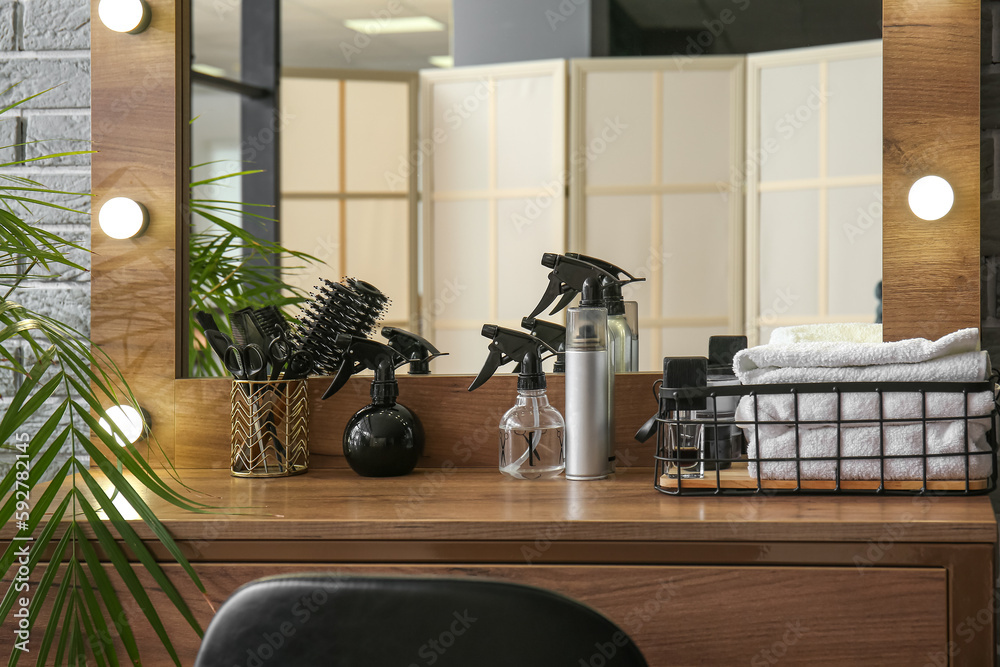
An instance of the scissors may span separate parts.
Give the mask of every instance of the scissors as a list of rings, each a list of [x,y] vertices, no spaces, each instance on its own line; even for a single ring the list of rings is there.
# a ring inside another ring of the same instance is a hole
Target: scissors
[[[266,367],[267,363],[265,355],[260,346],[255,344],[250,344],[245,346],[231,345],[225,349],[224,364],[237,380],[250,381],[258,381],[266,378]],[[246,390],[249,396],[249,386]]]
[[[289,341],[285,332],[280,332],[268,345],[268,357],[271,362],[271,374],[269,378],[272,381],[277,380],[284,370],[286,380],[304,379],[312,366],[312,355],[303,350],[295,350]]]
[[[267,349],[267,357],[271,364],[271,373],[268,380],[272,381],[277,380],[280,376],[292,354],[292,347],[283,331],[279,331],[273,339],[269,342]]]

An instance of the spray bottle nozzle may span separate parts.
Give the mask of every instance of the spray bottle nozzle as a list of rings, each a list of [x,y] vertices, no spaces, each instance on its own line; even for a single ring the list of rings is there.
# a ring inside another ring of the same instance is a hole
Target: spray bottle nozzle
[[[593,307],[602,305],[602,282],[609,280],[606,276],[603,281],[595,277],[588,277],[584,282],[581,292],[581,299],[580,306],[585,307]]]
[[[614,275],[619,281],[619,285],[625,285],[634,282],[641,282],[647,280],[643,277],[638,277],[634,276],[624,269],[607,261],[597,258],[579,253],[566,253],[566,256],[584,261],[603,270],[608,273]]]
[[[428,341],[419,335],[395,327],[383,327],[380,332],[387,340],[388,345],[408,359],[410,365],[408,374],[429,374],[429,362],[440,356],[445,356],[449,353],[443,353],[438,350]]]
[[[516,361],[523,366],[526,355],[533,355],[539,360],[543,351],[558,352],[554,348],[543,340],[527,333],[494,325],[483,325],[482,336],[492,339],[488,347],[490,353],[479,374],[468,390],[473,391],[487,381],[501,365]],[[544,386],[544,379],[542,379],[542,389]]]
[[[617,282],[617,277],[602,268],[578,258],[550,253],[545,253],[542,258],[542,265],[552,269],[549,275],[549,283],[547,289],[529,317],[535,317],[558,297],[562,297],[556,306],[549,313],[554,314],[565,308],[582,289],[584,281],[589,277],[600,279],[606,277]]]
[[[526,317],[521,320],[521,327],[528,330],[531,334],[541,339],[558,351],[553,372],[562,373],[565,369],[565,361],[564,357],[566,330],[565,326],[533,318]],[[520,372],[520,367],[514,372]]]
[[[404,356],[388,345],[362,337],[339,334],[336,339],[337,346],[346,348],[336,374],[331,384],[322,397],[323,401],[341,389],[352,375],[366,369],[376,371],[382,362],[386,362],[391,369],[397,368],[408,361]]]

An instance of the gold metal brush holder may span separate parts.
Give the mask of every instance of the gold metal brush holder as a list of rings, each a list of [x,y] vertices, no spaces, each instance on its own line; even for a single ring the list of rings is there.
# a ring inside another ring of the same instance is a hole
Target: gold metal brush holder
[[[308,430],[309,410],[305,380],[252,381],[234,380],[231,393],[231,475],[239,477],[281,477],[305,473],[308,468]]]

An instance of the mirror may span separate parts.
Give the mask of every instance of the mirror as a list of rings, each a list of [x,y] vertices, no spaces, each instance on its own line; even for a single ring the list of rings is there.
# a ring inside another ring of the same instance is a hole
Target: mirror
[[[872,62],[880,33],[881,3],[869,0],[823,6],[791,1],[674,0],[667,2],[628,0],[611,3],[606,25],[610,55],[655,56],[660,64],[622,57],[607,67],[576,65],[559,109],[559,70],[522,72],[510,64],[436,72],[425,78],[419,101],[412,73],[387,79],[384,70],[410,72],[448,63],[450,35],[457,48],[468,42],[449,2],[402,2],[398,18],[427,17],[423,32],[398,32],[346,23],[380,10],[366,3],[282,2],[283,107],[290,111],[279,124],[282,140],[280,239],[328,262],[320,276],[356,275],[377,284],[395,300],[387,324],[418,329],[451,355],[435,362],[434,372],[475,373],[486,351],[478,327],[486,321],[516,327],[544,290],[547,270],[537,264],[541,251],[579,250],[602,257],[648,279],[625,294],[639,302],[644,369],[656,369],[663,354],[703,354],[709,334],[745,332],[762,343],[775,325],[875,318],[874,288],[881,274],[881,71]],[[241,171],[248,139],[240,136],[237,92],[208,89],[196,79],[192,106],[193,164],[217,161],[214,174]],[[193,0],[195,72],[239,79],[242,6]],[[419,209],[409,154],[438,128],[449,135],[426,161]],[[569,183],[569,202],[552,194],[534,219],[531,206],[540,189],[559,180]],[[548,134],[503,133],[505,127],[527,127],[542,114],[553,123]],[[619,119],[629,130],[609,142],[606,126],[586,119]],[[246,190],[233,183],[208,194],[240,202]],[[530,170],[545,160],[524,160],[544,149],[546,158],[561,157],[551,169]],[[534,21],[555,20],[554,33],[570,23],[539,15]],[[527,232],[505,235],[521,219]],[[358,151],[348,139],[361,136],[367,143]],[[726,63],[725,68],[698,70],[709,62]],[[464,17],[478,4],[461,0]],[[420,108],[426,122],[415,131]]]

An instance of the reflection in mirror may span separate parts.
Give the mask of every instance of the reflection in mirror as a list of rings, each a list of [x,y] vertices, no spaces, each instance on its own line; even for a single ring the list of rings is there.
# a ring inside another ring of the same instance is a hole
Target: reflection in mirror
[[[505,58],[489,51],[490,17],[482,0],[424,0],[401,3],[289,1],[281,3],[282,74],[274,124],[281,164],[273,233],[286,247],[315,255],[323,262],[280,274],[287,283],[310,290],[319,277],[357,276],[380,287],[394,301],[385,324],[415,330],[451,354],[436,361],[432,373],[476,373],[486,350],[478,331],[485,322],[517,328],[545,290],[548,271],[538,263],[543,252],[578,251],[605,259],[647,279],[625,289],[625,298],[639,301],[641,369],[657,370],[664,355],[705,355],[710,334],[746,333],[753,342],[766,342],[773,328],[792,324],[875,320],[881,271],[881,86],[880,1],[852,0],[847,4],[721,0],[617,0],[594,29],[608,31],[607,48],[594,56],[646,56],[639,58],[578,58],[581,53],[551,54],[559,59],[523,62],[515,44]],[[194,68],[199,74],[193,92],[193,162],[212,162],[216,174],[251,169],[239,127],[239,95],[254,91],[208,84],[206,77],[247,80],[240,62],[240,41],[256,30],[240,5],[194,0]],[[224,199],[240,201],[240,185],[227,183]],[[491,64],[450,68],[453,43],[457,61]],[[423,16],[414,29],[392,19]],[[525,21],[545,20],[538,7]],[[563,313],[541,316],[561,323]]]

